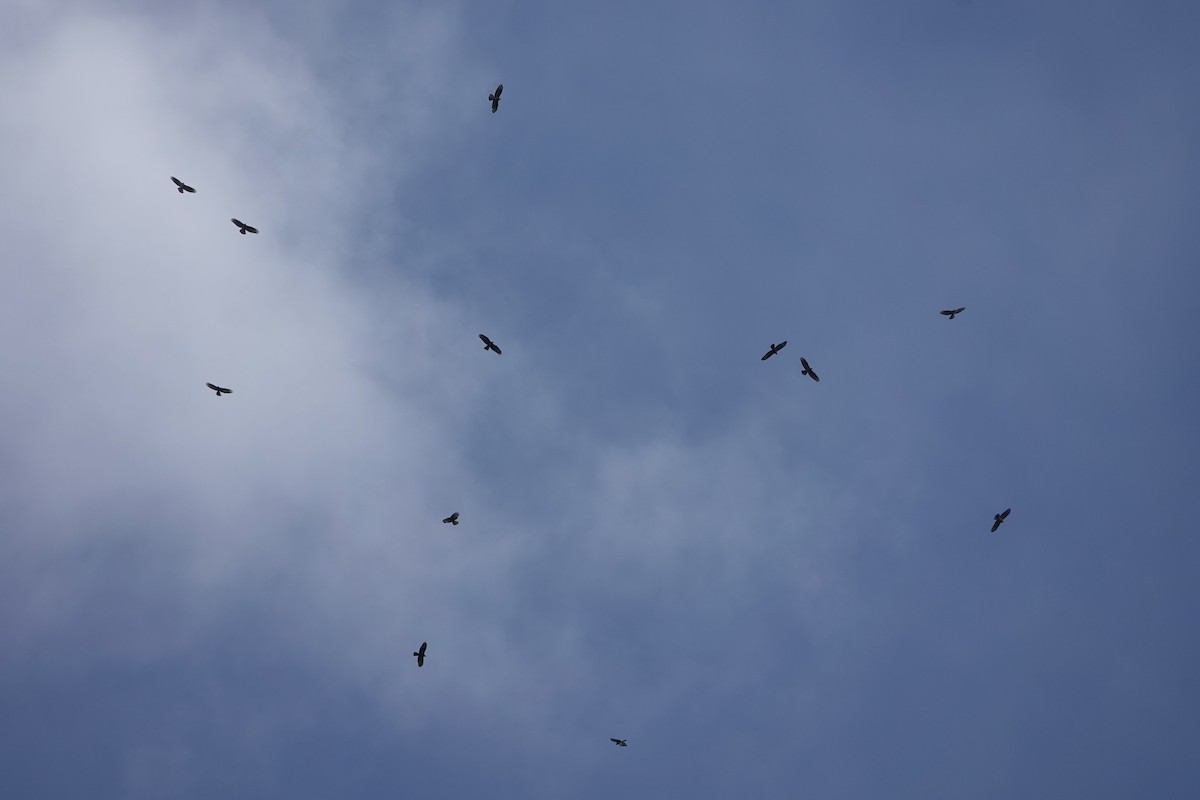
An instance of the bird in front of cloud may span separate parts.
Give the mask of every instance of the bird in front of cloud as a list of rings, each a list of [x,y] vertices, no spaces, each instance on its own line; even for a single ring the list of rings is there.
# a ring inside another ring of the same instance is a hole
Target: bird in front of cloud
[[[765,361],[779,352],[787,345],[787,341],[785,340],[777,344],[771,344],[768,352],[761,357],[761,361]]]
[[[419,650],[414,652],[412,654],[417,660],[417,666],[422,668],[425,660],[427,646],[427,642],[423,642],[420,646]]]
[[[442,520],[443,524],[450,524],[456,526],[459,524],[459,512],[456,511],[446,518]]]
[[[811,367],[805,358],[801,356],[802,374],[810,377],[813,381],[817,382],[821,381],[819,377]]]
[[[489,94],[488,98],[491,103],[491,110],[493,114],[497,112],[501,94],[504,88],[503,84],[499,84],[493,93]]]
[[[215,385],[212,383],[206,383],[206,385],[209,389],[214,390],[217,396],[219,397],[223,394],[230,394],[232,393],[231,389],[226,388]]]
[[[485,346],[485,351],[489,350],[493,351],[498,355],[502,354],[501,350],[490,338],[483,334],[479,334],[479,337],[483,342]]]
[[[1001,513],[994,515],[994,521],[990,532],[996,532],[1011,512],[1011,507]]]
[[[239,232],[243,235],[250,233],[257,234],[259,231],[255,228],[244,223],[235,218],[231,218],[231,222],[239,228]]]
[[[612,741],[616,746],[621,747],[627,747],[627,740],[623,739],[619,739],[610,737],[610,741]]]
[[[191,193],[196,193],[195,189],[176,178],[172,176],[171,179],[177,187],[178,192],[182,193],[186,192]]]
[[[946,316],[951,320],[955,318],[955,316],[965,311],[965,307],[959,307],[961,308],[943,310],[939,313]]]

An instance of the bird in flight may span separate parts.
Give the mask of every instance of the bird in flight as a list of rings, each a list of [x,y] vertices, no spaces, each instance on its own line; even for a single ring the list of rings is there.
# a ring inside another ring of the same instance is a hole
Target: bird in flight
[[[239,228],[241,234],[245,235],[247,232],[255,234],[259,232],[256,228],[250,226],[240,221],[235,218],[231,218],[231,222]]]
[[[427,642],[423,642],[418,651],[413,652],[413,656],[417,658],[417,667],[423,667],[427,646]]]
[[[503,90],[503,84],[499,84],[493,93],[489,94],[488,98],[491,103],[492,114],[497,112],[501,94]]]
[[[959,307],[961,308],[943,310],[939,313],[946,316],[952,320],[957,314],[962,313],[965,309],[965,307]]]
[[[459,525],[459,512],[456,511],[446,518],[442,520],[443,524],[451,524],[455,526]]]
[[[479,334],[479,337],[483,342],[485,346],[485,351],[489,350],[493,351],[499,355],[503,353],[500,348],[494,344],[490,338],[483,334]]]
[[[1011,512],[1011,508],[1007,508],[1004,512],[994,515],[994,521],[990,531],[995,533]]]
[[[195,193],[196,191],[192,186],[187,185],[178,179],[172,176],[171,179],[178,188],[178,192],[182,193],[186,192],[191,193]]]
[[[217,396],[219,397],[223,394],[228,394],[233,392],[227,388],[220,387],[211,383],[206,383],[206,386],[210,389],[215,391]]]
[[[807,375],[814,381],[819,382],[820,378],[810,366],[805,358],[801,357],[802,371],[802,375]]]
[[[627,747],[627,740],[623,739],[619,739],[610,737],[610,741],[612,741],[616,746],[623,747]]]
[[[765,361],[783,349],[787,345],[787,341],[785,340],[777,344],[771,344],[769,351],[761,357],[761,360]]]

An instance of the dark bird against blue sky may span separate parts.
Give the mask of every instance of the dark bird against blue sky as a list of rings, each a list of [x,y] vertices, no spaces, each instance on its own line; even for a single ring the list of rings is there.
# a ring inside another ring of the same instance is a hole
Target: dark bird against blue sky
[[[996,532],[1011,512],[1011,507],[1000,513],[995,515],[993,524],[991,528],[991,532]]]
[[[456,511],[446,518],[442,520],[443,524],[450,524],[456,526],[459,524],[459,512]]]
[[[490,350],[500,355],[502,351],[490,338],[483,334],[479,334],[479,337],[485,346],[485,350]]]
[[[771,344],[768,352],[761,357],[761,360],[764,361],[775,355],[787,345],[787,341],[785,340],[777,344]]]
[[[248,233],[258,234],[259,230],[244,223],[235,218],[231,218],[231,222],[239,228],[239,232],[244,235]]]
[[[414,651],[412,655],[417,658],[417,667],[423,667],[426,655],[427,646],[427,642],[423,642],[417,651]]]
[[[219,397],[223,394],[231,394],[233,390],[218,386],[212,383],[206,383],[206,385],[209,389],[214,390],[217,396]]]
[[[817,374],[811,367],[805,358],[801,356],[802,375],[807,375],[814,381],[820,382],[820,378]]]
[[[491,103],[491,107],[492,113],[495,113],[498,109],[501,94],[504,88],[503,84],[499,84],[493,93],[489,94],[488,98]],[[519,112],[517,116],[521,116]]]
[[[177,187],[180,194],[186,192],[191,193],[195,193],[196,190],[192,187],[184,183],[172,175],[171,179]]]
[[[954,319],[956,315],[962,313],[965,309],[965,307],[959,307],[961,308],[953,309],[943,310],[939,313],[946,316],[950,319]]]

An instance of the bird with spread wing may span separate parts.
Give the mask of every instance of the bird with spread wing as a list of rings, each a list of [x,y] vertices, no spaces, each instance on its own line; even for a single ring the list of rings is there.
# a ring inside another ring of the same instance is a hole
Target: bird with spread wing
[[[771,344],[768,352],[761,357],[761,361],[765,361],[775,355],[787,345],[787,341],[785,340],[777,344]]]
[[[485,351],[490,350],[494,352],[498,355],[502,354],[501,350],[490,338],[483,334],[479,334],[479,338],[483,341]]]
[[[819,382],[820,378],[817,374],[811,367],[805,358],[801,356],[802,375],[808,375],[814,382]]]

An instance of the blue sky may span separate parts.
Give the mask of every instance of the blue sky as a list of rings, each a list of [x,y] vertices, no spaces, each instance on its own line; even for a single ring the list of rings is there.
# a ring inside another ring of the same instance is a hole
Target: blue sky
[[[37,798],[613,797],[1189,797],[1198,780],[1200,550],[1190,524],[1198,471],[1196,273],[1200,116],[1194,97],[1200,12],[1186,3],[608,3],[266,4],[14,3],[0,8],[0,350],[8,377],[0,427],[0,796]],[[802,354],[823,376],[818,385],[799,374]],[[499,81],[506,87],[497,115],[485,99]],[[1014,512],[996,536],[990,518],[1010,505]],[[781,338],[789,347],[766,364],[758,357]],[[502,357],[482,351],[481,331],[505,349]],[[262,229],[239,237],[230,216]],[[423,670],[408,654],[429,641]],[[203,382],[234,388],[218,401]],[[199,189],[177,195],[171,174]]]

